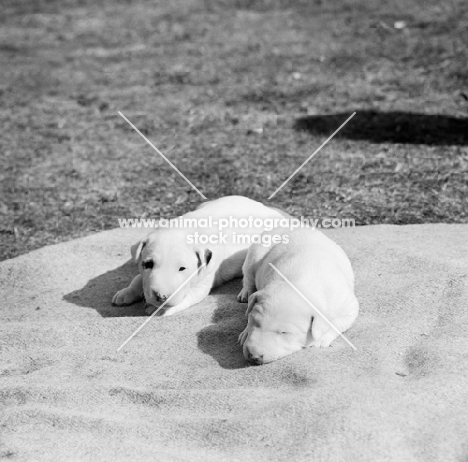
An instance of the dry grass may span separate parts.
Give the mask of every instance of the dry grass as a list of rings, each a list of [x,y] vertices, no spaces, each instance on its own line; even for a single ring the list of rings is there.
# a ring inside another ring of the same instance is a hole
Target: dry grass
[[[355,109],[358,116],[273,199],[274,204],[305,216],[355,218],[358,225],[377,223],[467,222],[468,164],[468,50],[468,8],[464,0],[415,2],[374,0],[344,1],[172,1],[56,1],[2,2],[0,37],[1,170],[0,221],[0,259],[10,258],[41,246],[118,226],[117,217],[172,216],[188,210],[201,200],[197,194],[134,133],[116,113],[122,110],[210,199],[229,194],[240,194],[264,201],[321,142]],[[395,21],[406,21],[403,28],[394,28]]]

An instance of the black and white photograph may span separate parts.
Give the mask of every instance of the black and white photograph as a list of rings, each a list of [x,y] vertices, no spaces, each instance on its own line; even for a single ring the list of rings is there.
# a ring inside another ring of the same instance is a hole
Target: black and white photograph
[[[0,0],[0,460],[16,462],[127,462],[468,462],[468,1],[455,0]]]

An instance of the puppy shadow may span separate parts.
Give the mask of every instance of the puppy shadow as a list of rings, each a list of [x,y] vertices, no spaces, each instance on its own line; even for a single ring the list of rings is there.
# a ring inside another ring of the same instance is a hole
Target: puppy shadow
[[[468,117],[457,117],[434,114],[411,113],[398,111],[384,112],[373,110],[357,110],[355,115],[346,126],[337,133],[336,138],[368,141],[372,143],[419,144],[434,145],[468,145]],[[323,115],[313,115],[300,117],[295,120],[294,126],[295,130],[302,130],[317,135],[329,135],[347,119],[351,113],[351,112]]]
[[[236,298],[241,288],[241,279],[226,284],[211,293],[216,296],[216,306],[211,320],[212,324],[205,327],[197,333],[197,339],[198,347],[202,352],[211,356],[215,359],[222,368],[229,369],[237,369],[249,367],[249,365],[243,356],[242,347],[238,342],[238,337],[245,327],[247,323],[247,319],[245,316],[247,305],[239,303]]]
[[[127,306],[113,306],[111,302],[114,294],[119,290],[128,286],[131,281],[136,275],[138,271],[135,264],[129,260],[128,262],[113,270],[109,271],[89,280],[84,287],[64,295],[63,299],[78,306],[95,309],[102,317],[125,317],[146,316],[145,311],[145,304],[143,301]]]

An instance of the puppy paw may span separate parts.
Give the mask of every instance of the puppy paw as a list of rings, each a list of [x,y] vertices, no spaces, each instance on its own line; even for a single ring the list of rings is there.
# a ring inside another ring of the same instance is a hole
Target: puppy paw
[[[173,310],[172,311],[170,307],[164,307],[154,316],[158,317],[165,317],[170,316],[176,313],[177,312]],[[155,311],[159,309],[160,308],[153,305],[148,304],[146,305],[145,306],[145,313],[148,315],[152,315]]]
[[[312,343],[308,346],[313,346],[317,348],[325,348],[329,347],[331,343],[336,336],[337,335],[333,336],[325,335],[320,338],[311,342]]]
[[[147,315],[151,315],[159,308],[153,305],[147,304],[145,306],[145,312]],[[161,316],[161,312],[160,313],[159,311],[158,316]],[[160,310],[163,311],[165,310]]]
[[[141,297],[135,294],[132,290],[128,288],[124,288],[116,293],[113,298],[112,300],[112,304],[118,306],[130,305],[131,304],[141,299]]]
[[[237,297],[238,302],[243,303],[247,303],[248,301],[248,299],[252,293],[250,290],[243,288]]]

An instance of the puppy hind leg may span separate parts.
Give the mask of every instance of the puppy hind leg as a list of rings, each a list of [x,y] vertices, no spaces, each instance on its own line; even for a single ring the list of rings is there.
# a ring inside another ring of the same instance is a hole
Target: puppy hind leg
[[[247,253],[246,249],[235,253],[222,262],[218,270],[217,270],[215,279],[212,287],[216,287],[226,282],[236,278],[242,277],[242,269]]]
[[[245,261],[242,267],[243,277],[243,287],[241,291],[238,295],[237,300],[242,303],[247,303],[251,295],[256,291],[255,276],[257,264],[266,254],[270,250],[269,248],[259,244],[253,244],[248,250]]]

